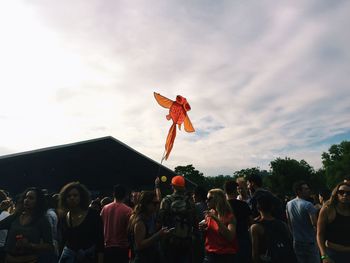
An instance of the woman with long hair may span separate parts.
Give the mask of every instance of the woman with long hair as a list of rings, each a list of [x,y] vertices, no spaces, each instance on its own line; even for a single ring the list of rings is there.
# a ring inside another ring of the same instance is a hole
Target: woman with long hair
[[[317,241],[320,249],[322,262],[325,263],[342,263],[349,262],[350,258],[350,182],[340,182],[333,190],[330,198],[321,209],[317,226]]]
[[[40,189],[32,187],[34,188],[29,188],[24,191],[20,200],[21,203],[15,213],[5,218],[4,220],[0,221],[0,229],[8,229],[8,233],[5,248],[6,246],[6,257],[5,262],[10,263],[37,263],[39,255],[44,252],[53,251],[52,236],[51,227],[45,215],[47,208],[44,194]]]
[[[200,229],[204,230],[206,235],[205,243],[206,255],[204,261],[206,263],[214,263],[218,262],[223,263],[230,262],[234,262],[234,258],[237,251],[236,224],[236,220],[230,205],[226,199],[225,193],[220,189],[211,189],[207,195],[207,203],[209,211],[207,213],[204,221],[200,222]]]
[[[59,263],[90,263],[94,262],[103,263],[103,254],[104,244],[102,220],[100,216],[96,211],[89,209],[90,199],[90,193],[84,185],[78,182],[72,182],[67,184],[61,189],[60,193],[59,208],[62,214],[61,216],[62,238],[64,247],[60,258]]]
[[[157,243],[160,238],[170,232],[167,228],[162,228],[157,232],[155,232],[155,216],[154,216],[158,209],[159,201],[155,193],[151,191],[143,191],[140,195],[137,203],[130,218],[129,225],[129,230],[131,238],[132,244],[131,243],[133,253],[132,258],[132,263],[138,263],[157,262],[159,254],[157,252],[158,248]]]

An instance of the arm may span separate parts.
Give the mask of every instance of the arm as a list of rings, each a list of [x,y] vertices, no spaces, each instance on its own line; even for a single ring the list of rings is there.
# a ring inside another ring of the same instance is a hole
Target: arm
[[[321,256],[323,256],[327,255],[326,251],[325,242],[325,229],[328,222],[328,209],[327,207],[323,207],[320,212],[320,213],[317,225],[317,241],[320,251]],[[321,261],[324,263],[333,263],[333,259],[332,261],[330,258],[326,258]]]
[[[260,243],[260,232],[261,232],[260,228],[257,224],[253,224],[250,229],[251,238],[252,244],[252,259],[254,263],[259,263],[260,261],[259,249]]]
[[[161,191],[160,188],[160,180],[158,176],[155,180],[155,191],[158,201],[161,201],[162,197]]]
[[[350,252],[350,246],[346,246],[334,243],[327,241],[325,243],[326,247],[333,249],[340,252]]]
[[[13,214],[9,216],[0,221],[0,230],[3,229],[8,229],[10,228],[12,223],[15,219],[17,215],[15,214]]]
[[[145,238],[146,234],[146,228],[144,224],[144,223],[139,221],[139,222],[136,223],[134,227],[134,236],[136,248],[139,250],[141,250],[150,246],[160,239],[160,237],[166,233],[168,231],[164,228],[161,229],[150,237],[149,238]]]
[[[315,229],[316,229],[317,225],[317,209],[310,203],[307,208],[309,214],[310,220]]]
[[[218,230],[221,235],[226,239],[229,241],[231,241],[235,238],[236,234],[236,221],[234,217],[231,219],[227,226],[214,214],[209,212],[208,217],[210,217],[214,220],[215,220],[218,225],[219,229]]]

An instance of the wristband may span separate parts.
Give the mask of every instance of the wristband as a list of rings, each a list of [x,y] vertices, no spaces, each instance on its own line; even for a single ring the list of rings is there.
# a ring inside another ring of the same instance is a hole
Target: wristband
[[[330,257],[326,254],[321,256],[321,260],[329,258]]]

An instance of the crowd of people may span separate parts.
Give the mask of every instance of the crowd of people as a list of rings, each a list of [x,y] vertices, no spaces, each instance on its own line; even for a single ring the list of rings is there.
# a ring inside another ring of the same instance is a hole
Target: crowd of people
[[[186,179],[178,174],[171,179],[172,193],[162,196],[159,177],[155,181],[155,189],[151,191],[133,191],[129,195],[124,185],[114,185],[113,196],[101,197],[92,200],[89,190],[79,182],[68,183],[58,193],[50,194],[41,189],[31,187],[15,198],[10,198],[6,190],[0,190],[0,263],[154,263],[227,263],[258,263],[262,262],[289,263],[350,263],[350,182],[345,180],[337,185],[332,191],[325,189],[319,191],[319,202],[312,198],[310,186],[307,182],[299,181],[294,184],[295,198],[288,200],[278,197],[269,190],[264,188],[262,178],[256,175],[226,181],[223,187],[208,190],[198,187],[186,191]]]

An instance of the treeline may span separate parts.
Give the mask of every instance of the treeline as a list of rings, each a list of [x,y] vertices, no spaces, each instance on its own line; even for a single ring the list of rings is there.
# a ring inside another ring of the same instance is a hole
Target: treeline
[[[327,188],[331,189],[339,182],[346,178],[350,178],[350,141],[344,141],[339,144],[332,145],[327,152],[325,152],[321,155],[322,163],[322,168],[316,170],[304,160],[297,160],[286,157],[284,158],[278,158],[270,162],[270,171],[262,170],[258,167],[248,168],[233,172],[231,175],[220,175],[212,177],[205,176],[192,165],[178,166],[174,169],[177,174],[183,174],[186,178],[194,183],[207,189],[221,187],[226,180],[231,179],[235,179],[239,177],[246,177],[252,174],[260,174],[263,178],[264,186],[271,189],[273,192],[284,195],[292,194],[292,187],[293,183],[299,180],[303,180],[307,182],[315,189],[320,189]]]

